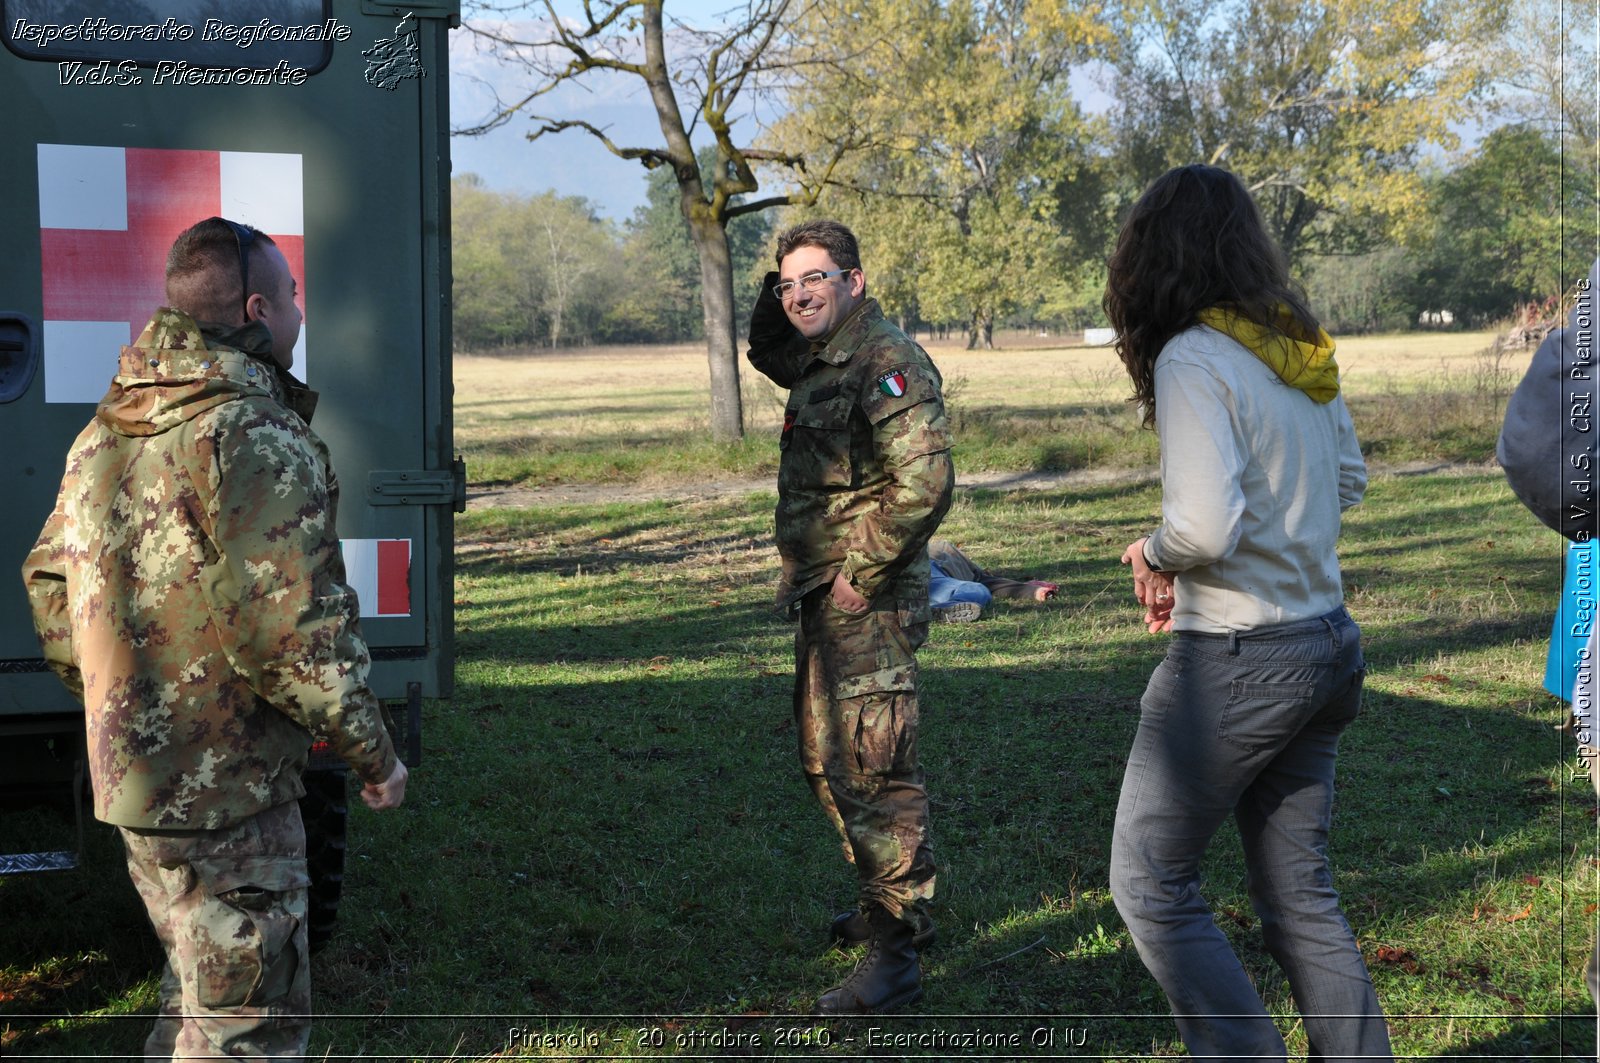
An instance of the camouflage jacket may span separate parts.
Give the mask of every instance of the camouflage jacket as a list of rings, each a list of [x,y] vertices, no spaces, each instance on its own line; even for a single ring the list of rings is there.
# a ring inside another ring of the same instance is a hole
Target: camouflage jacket
[[[369,653],[359,631],[357,601],[346,585],[335,529],[336,485],[324,446],[290,404],[290,386],[270,362],[270,337],[260,324],[238,328],[218,341],[183,313],[162,307],[134,345],[122,348],[118,374],[93,419],[70,448],[58,501],[22,571],[46,660],[84,703],[97,818],[135,828],[216,829],[297,797],[312,735],[325,740],[367,782],[381,782],[393,770],[396,756],[368,684]]]
[[[928,580],[927,543],[949,507],[953,482],[951,443],[941,392],[942,379],[927,353],[885,318],[875,300],[869,298],[822,343],[808,344],[798,336],[748,352],[753,366],[790,391],[780,444],[776,538],[784,569],[778,604],[787,608],[840,572],[869,600],[883,596],[902,601],[926,600]]]

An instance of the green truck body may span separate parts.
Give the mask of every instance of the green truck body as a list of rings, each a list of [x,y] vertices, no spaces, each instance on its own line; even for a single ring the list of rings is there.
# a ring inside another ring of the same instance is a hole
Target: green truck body
[[[459,0],[396,5],[359,0],[119,0],[0,0],[0,94],[7,132],[0,147],[0,435],[7,441],[0,473],[6,512],[0,523],[0,793],[70,787],[81,772],[82,708],[44,666],[20,579],[21,563],[53,504],[67,451],[114,374],[118,344],[130,343],[159,302],[166,247],[181,228],[215,213],[271,233],[289,259],[304,293],[305,324],[295,368],[321,395],[314,426],[330,448],[342,488],[338,529],[374,659],[371,682],[381,700],[408,704],[413,761],[420,701],[452,692],[452,516],[464,499],[464,471],[452,455],[447,30],[459,22]],[[65,863],[8,837],[0,807],[0,870],[38,870]]]

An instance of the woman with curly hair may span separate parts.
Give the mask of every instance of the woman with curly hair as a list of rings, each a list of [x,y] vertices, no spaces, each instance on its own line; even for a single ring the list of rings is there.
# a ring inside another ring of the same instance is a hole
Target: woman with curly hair
[[[1249,874],[1248,889],[1268,949],[1282,968],[1304,1020],[1312,1059],[1391,1058],[1387,1029],[1364,962],[1334,890],[1326,852],[1338,737],[1359,711],[1364,671],[1358,628],[1345,610],[1336,547],[1342,511],[1361,501],[1366,472],[1339,385],[1333,342],[1288,280],[1287,265],[1245,187],[1226,170],[1194,164],[1158,178],[1133,207],[1110,260],[1105,305],[1145,420],[1161,437],[1162,522],[1125,551],[1149,630],[1174,632],[1167,654],[1148,683],[1116,813],[1111,864],[1112,894],[1145,964],[1168,995],[1181,1036],[1194,1056],[1284,1059],[1286,1045],[1200,891],[1200,859],[1230,813],[1238,824]]]

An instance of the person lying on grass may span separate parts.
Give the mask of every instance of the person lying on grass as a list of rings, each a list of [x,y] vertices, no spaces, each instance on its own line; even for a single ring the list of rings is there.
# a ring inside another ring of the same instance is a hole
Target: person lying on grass
[[[934,538],[928,545],[931,570],[929,599],[935,620],[947,622],[968,622],[976,620],[995,597],[1042,603],[1055,597],[1060,586],[1053,582],[1038,580],[1021,581],[989,573],[977,565],[948,540]]]

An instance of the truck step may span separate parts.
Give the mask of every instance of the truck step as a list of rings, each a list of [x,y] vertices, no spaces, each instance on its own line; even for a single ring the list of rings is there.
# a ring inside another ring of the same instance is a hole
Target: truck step
[[[78,854],[71,851],[48,851],[34,853],[0,854],[0,876],[27,873],[74,870],[78,865]]]

